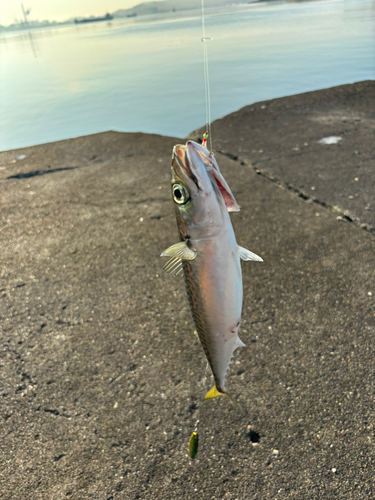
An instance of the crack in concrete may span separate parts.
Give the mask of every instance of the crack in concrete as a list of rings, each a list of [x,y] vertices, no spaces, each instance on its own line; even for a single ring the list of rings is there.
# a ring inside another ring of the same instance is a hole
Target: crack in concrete
[[[313,203],[329,211],[337,216],[337,220],[345,221],[353,224],[369,233],[375,237],[375,226],[361,222],[360,219],[346,215],[344,212],[329,204],[314,197],[309,195],[298,188],[288,183],[284,183],[269,173],[264,170],[259,169],[259,168],[243,159],[230,153],[227,153],[221,150],[216,150],[221,154],[235,161],[239,161],[242,166],[252,167],[256,174],[263,177],[277,186],[293,193],[303,200],[307,202]]]

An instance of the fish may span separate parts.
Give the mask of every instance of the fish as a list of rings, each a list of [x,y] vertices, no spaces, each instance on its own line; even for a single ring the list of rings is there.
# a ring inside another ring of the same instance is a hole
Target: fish
[[[191,139],[184,145],[177,144],[173,149],[171,171],[171,187],[180,241],[163,251],[161,257],[170,257],[163,269],[166,273],[179,276],[184,275],[188,299],[196,331],[214,378],[214,387],[205,395],[205,399],[211,399],[225,394],[232,399],[225,387],[227,373],[235,348],[244,346],[238,335],[242,312],[243,292],[241,260],[263,262],[262,258],[237,244],[229,213],[241,210],[220,170],[213,153]]]

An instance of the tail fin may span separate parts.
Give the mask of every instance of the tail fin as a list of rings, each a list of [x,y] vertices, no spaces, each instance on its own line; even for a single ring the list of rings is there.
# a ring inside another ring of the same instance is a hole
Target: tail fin
[[[227,394],[225,393],[217,391],[219,390],[215,387],[217,386],[213,386],[213,387],[210,391],[209,390],[205,396],[205,400],[207,399],[211,399],[215,398],[219,396],[224,396]]]
[[[217,386],[213,386],[213,387],[210,391],[209,390],[205,396],[205,400],[209,399],[213,399],[219,396],[226,396],[246,415],[246,413],[244,409],[232,396],[225,392],[221,392],[215,387]]]

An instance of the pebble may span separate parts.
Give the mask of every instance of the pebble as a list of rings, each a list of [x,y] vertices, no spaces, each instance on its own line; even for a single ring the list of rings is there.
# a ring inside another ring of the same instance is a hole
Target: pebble
[[[330,137],[325,137],[316,142],[320,143],[318,144],[326,145],[337,144],[341,139],[342,141],[342,137],[338,136],[328,136]]]

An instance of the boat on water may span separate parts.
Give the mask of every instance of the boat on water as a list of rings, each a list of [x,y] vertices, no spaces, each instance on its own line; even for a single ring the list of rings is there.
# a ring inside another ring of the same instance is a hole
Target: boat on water
[[[96,17],[92,16],[88,18],[78,18],[73,21],[77,24],[94,22],[107,21],[113,20],[113,16],[111,14],[107,13],[105,16],[101,17]]]

